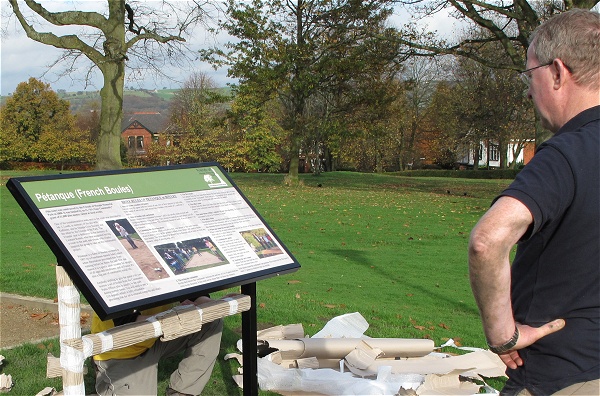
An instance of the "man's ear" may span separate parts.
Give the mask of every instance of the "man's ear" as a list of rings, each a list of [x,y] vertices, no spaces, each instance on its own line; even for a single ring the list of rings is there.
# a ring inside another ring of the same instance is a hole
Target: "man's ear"
[[[560,58],[555,58],[551,66],[553,74],[554,89],[558,89],[563,86],[567,78],[570,78],[570,71]]]

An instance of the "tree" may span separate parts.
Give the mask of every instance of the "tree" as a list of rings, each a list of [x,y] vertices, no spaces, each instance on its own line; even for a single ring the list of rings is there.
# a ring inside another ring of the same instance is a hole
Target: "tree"
[[[230,143],[223,132],[223,123],[226,113],[227,103],[231,97],[220,92],[210,78],[203,73],[193,73],[185,82],[181,89],[175,94],[170,107],[170,121],[169,132],[173,137],[173,143],[177,145],[180,161],[186,162],[217,161],[217,146]]]
[[[406,26],[404,31],[400,32],[399,40],[408,47],[411,54],[425,56],[447,54],[465,57],[489,67],[520,71],[524,69],[529,36],[544,20],[556,13],[573,8],[592,8],[599,0],[564,0],[553,1],[549,0],[539,3],[517,0],[503,2],[471,0],[427,1],[392,0],[393,2],[407,7],[418,19],[442,12],[447,11],[450,16],[458,20],[466,20],[472,23],[471,28],[484,32],[480,37],[464,36],[457,41],[448,40],[430,32],[426,33],[420,32],[414,26]],[[482,50],[491,46],[504,52],[503,62],[498,63],[497,53]]]
[[[306,131],[311,129],[308,114],[308,103],[319,93],[337,91],[341,93],[348,81],[361,75],[363,69],[369,69],[369,64],[388,62],[397,55],[389,41],[383,41],[373,37],[372,28],[386,36],[383,24],[391,12],[378,2],[365,2],[346,0],[328,2],[303,0],[291,1],[274,0],[270,1],[254,0],[250,2],[240,3],[229,0],[227,12],[230,18],[221,25],[232,36],[236,37],[239,41],[226,43],[224,50],[218,48],[202,52],[204,58],[218,65],[229,65],[229,76],[239,78],[241,94],[260,98],[260,102],[265,103],[274,98],[278,100],[283,110],[281,125],[288,133],[290,160],[288,182],[295,183],[298,177],[299,154]]]
[[[81,56],[86,57],[102,74],[104,83],[100,92],[101,97],[100,133],[97,145],[97,169],[115,169],[121,167],[120,150],[123,95],[126,65],[137,59],[140,65],[155,71],[160,71],[161,66],[166,60],[175,61],[185,48],[184,37],[205,15],[202,7],[207,3],[193,2],[163,2],[159,8],[150,9],[147,2],[130,1],[127,5],[124,0],[107,0],[107,12],[93,12],[75,11],[50,12],[41,4],[32,0],[25,0],[24,3],[37,19],[41,19],[55,26],[77,26],[89,29],[83,33],[59,35],[37,30],[27,17],[22,5],[16,0],[8,0],[15,16],[30,39],[65,50],[62,60],[74,62]]]
[[[422,125],[423,133],[417,144],[426,164],[438,166],[442,168],[447,169],[454,167],[457,160],[457,148],[459,144],[457,138],[461,129],[459,117],[457,117],[460,101],[454,91],[455,84],[448,81],[440,81],[435,85],[435,89],[428,107],[425,112],[426,116]]]
[[[406,94],[404,110],[406,114],[407,121],[399,126],[400,130],[397,136],[399,144],[399,154],[400,166],[402,171],[417,160],[416,155],[415,146],[423,130],[427,107],[431,99],[433,92],[433,87],[439,76],[439,69],[437,60],[433,59],[413,58],[406,65],[403,75]]]
[[[248,171],[271,172],[280,170],[283,160],[280,150],[284,132],[278,122],[278,103],[274,101],[263,103],[256,97],[241,93],[237,93],[233,102],[228,117],[228,126],[232,133],[241,139],[243,150],[243,168]]]
[[[397,71],[396,67],[392,66],[387,73],[382,72],[369,78],[363,78],[356,82],[354,93],[351,98],[348,112],[342,113],[345,120],[343,125],[351,131],[345,143],[339,150],[345,153],[346,160],[353,164],[356,169],[364,171],[375,171],[380,173],[387,169],[397,169],[398,163],[398,157],[401,150],[402,133],[404,132],[405,92],[402,82],[396,77]]]
[[[183,136],[190,135],[200,138],[208,134],[219,116],[222,118],[225,109],[224,105],[230,98],[219,91],[210,77],[203,73],[195,72],[184,83],[182,87],[174,95],[170,105],[170,127],[174,134]]]
[[[447,167],[468,151],[473,153],[474,169],[478,168],[479,160],[484,155],[480,151],[481,144],[488,149],[487,157],[489,162],[492,150],[497,148],[501,167],[505,168],[507,164],[506,154],[510,144],[514,147],[522,147],[524,141],[532,139],[533,135],[528,127],[533,123],[533,113],[523,92],[524,86],[514,73],[506,70],[493,70],[467,58],[457,58],[452,66],[454,79],[450,82],[438,83],[423,126],[427,131],[423,145],[427,147],[428,154],[437,164]]]
[[[468,58],[488,68],[510,70],[519,72],[525,69],[528,40],[534,29],[552,15],[573,8],[592,8],[599,0],[545,0],[541,2],[518,0],[507,1],[455,0],[436,0],[430,1],[416,0],[390,0],[394,3],[404,6],[418,20],[442,12],[446,12],[457,21],[469,21],[469,28],[479,34],[456,35],[454,40],[439,36],[434,32],[424,32],[414,24],[410,24],[400,31],[395,40],[404,45],[406,54],[421,56],[452,55]],[[540,143],[550,135],[535,122],[536,142]],[[498,57],[499,50],[504,56]]]
[[[52,91],[49,85],[31,77],[27,82],[23,82],[18,85],[13,95],[8,98],[2,110],[2,139],[6,158],[12,160],[37,160],[39,156],[38,149],[38,142],[43,132],[49,128],[61,129],[65,130],[71,127],[70,123],[72,117],[69,111],[69,102],[60,99],[56,93]]]
[[[59,98],[49,85],[31,77],[27,82],[20,83],[13,94],[7,99],[0,116],[0,136],[2,143],[0,153],[0,161],[46,161],[61,164],[61,168],[68,162],[75,161],[93,163],[94,148],[90,141],[89,132],[81,130],[75,126],[75,119],[69,109],[69,102]]]
[[[57,130],[50,128],[42,133],[39,142],[38,154],[40,160],[60,165],[60,169],[63,170],[65,165],[69,163],[81,163],[90,164],[94,162],[95,156],[95,145],[91,142],[89,131],[81,130],[74,126],[66,130]]]
[[[96,101],[87,104],[81,109],[76,113],[76,124],[78,128],[85,131],[89,131],[91,142],[96,143],[100,134],[100,104]]]

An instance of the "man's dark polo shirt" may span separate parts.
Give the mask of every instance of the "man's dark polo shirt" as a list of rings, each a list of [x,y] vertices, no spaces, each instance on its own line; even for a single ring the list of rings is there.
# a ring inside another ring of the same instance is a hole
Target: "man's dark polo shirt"
[[[550,394],[572,384],[600,378],[600,180],[600,105],[580,113],[566,124],[549,140],[541,144],[533,159],[501,195],[514,197],[527,206],[534,218],[533,225],[519,244],[512,268],[512,298],[514,315],[517,322],[533,326],[538,326],[558,318],[566,319],[565,328],[540,340],[531,346],[519,351],[525,365],[515,370],[508,369],[509,383],[523,385],[536,394]]]

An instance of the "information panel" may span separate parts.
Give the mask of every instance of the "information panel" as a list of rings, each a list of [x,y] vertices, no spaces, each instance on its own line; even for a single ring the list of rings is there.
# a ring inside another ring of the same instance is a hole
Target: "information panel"
[[[113,318],[130,312],[134,309],[143,309],[297,270],[300,265],[237,187],[221,166],[214,162],[189,165],[34,177],[20,177],[9,179],[7,186],[89,303],[102,319]]]

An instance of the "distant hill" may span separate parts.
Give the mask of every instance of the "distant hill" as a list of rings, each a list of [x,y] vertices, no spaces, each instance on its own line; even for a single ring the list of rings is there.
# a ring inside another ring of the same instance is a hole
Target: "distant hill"
[[[157,111],[163,114],[168,114],[170,101],[179,89],[147,90],[126,90],[124,92],[124,104],[123,106],[125,114],[131,114],[135,112],[140,112]],[[70,101],[71,111],[74,113],[95,107],[99,109],[101,100],[99,91],[88,91],[68,92],[60,89],[56,91],[60,98]],[[8,96],[2,96],[0,103],[3,105]],[[230,92],[230,88],[218,88],[226,92]]]
[[[164,114],[168,112],[169,106],[169,102],[173,95],[178,90],[163,90],[159,91],[139,90],[125,90],[124,95],[124,102],[123,107],[126,114],[143,111],[157,111]],[[61,98],[69,101],[71,105],[71,111],[75,113],[93,106],[95,101],[97,103],[96,107],[99,107],[101,100],[99,91],[87,92],[88,91],[70,92],[65,92],[59,89],[58,93]]]

